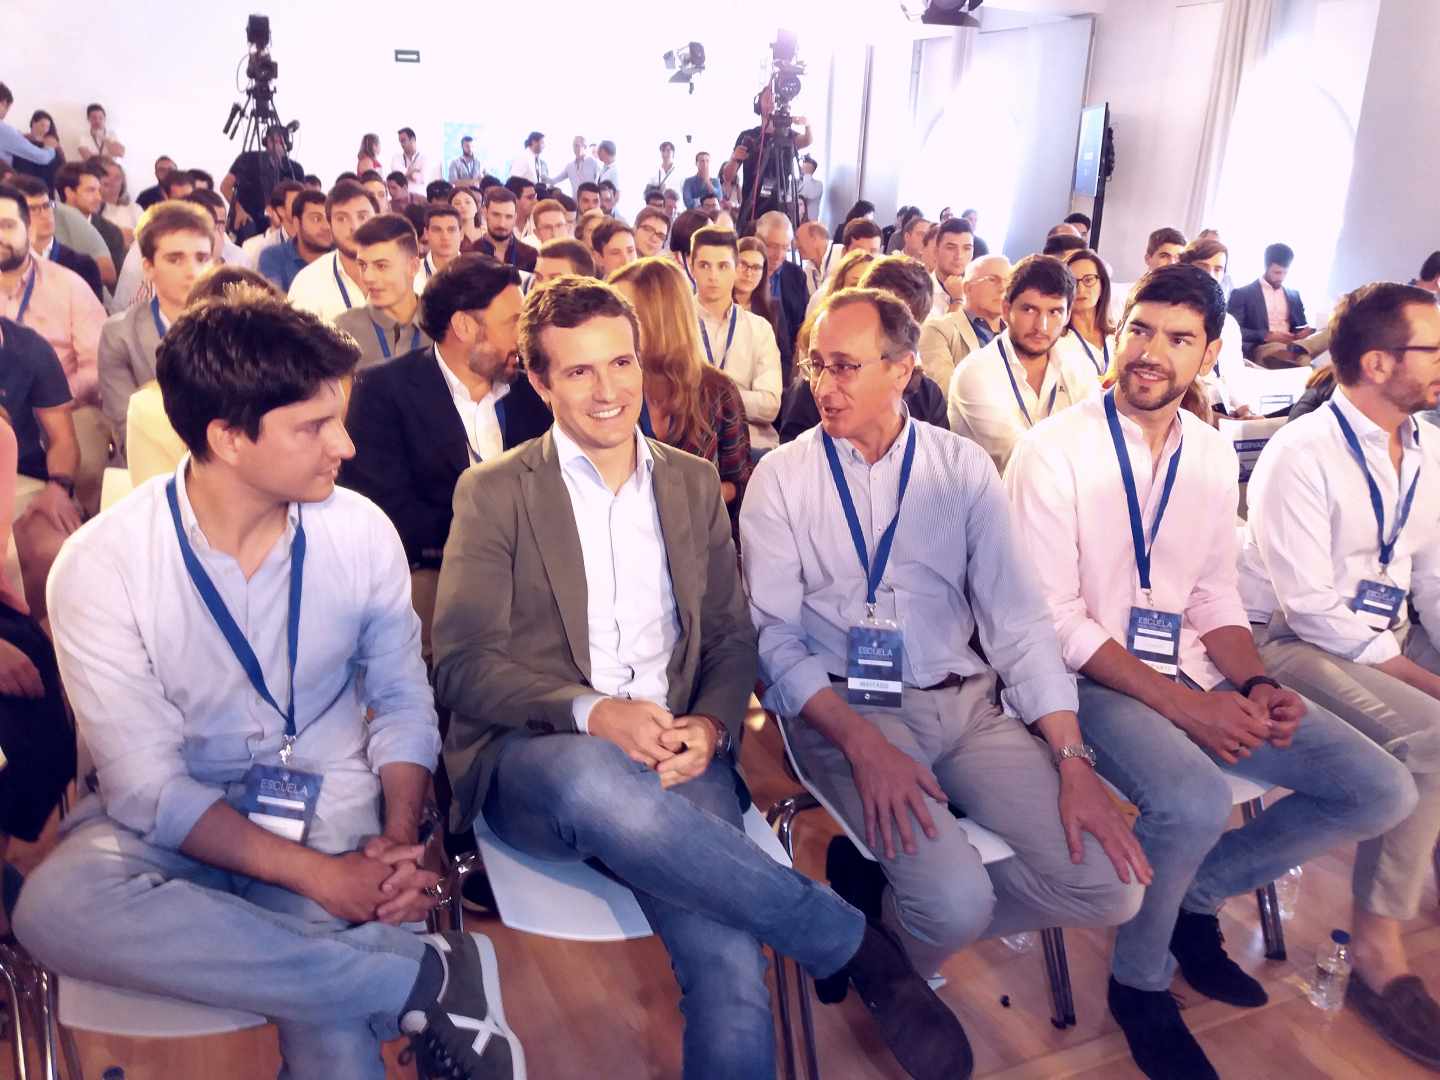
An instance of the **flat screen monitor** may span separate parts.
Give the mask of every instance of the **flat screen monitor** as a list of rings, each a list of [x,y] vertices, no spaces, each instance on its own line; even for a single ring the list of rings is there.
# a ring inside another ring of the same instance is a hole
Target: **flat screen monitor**
[[[1085,108],[1081,115],[1073,188],[1076,194],[1094,198],[1097,194],[1101,172],[1104,137],[1108,124],[1108,103]]]

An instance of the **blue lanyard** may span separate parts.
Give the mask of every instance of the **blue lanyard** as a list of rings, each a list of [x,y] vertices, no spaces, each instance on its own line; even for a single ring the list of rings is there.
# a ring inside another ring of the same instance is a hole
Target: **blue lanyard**
[[[32,271],[21,298],[14,321],[22,324],[31,299],[38,274],[38,267],[32,258]]]
[[[830,436],[822,430],[822,437],[830,469],[847,521],[855,548],[867,580],[866,606],[868,615],[873,615],[878,587],[883,577],[899,522],[900,511],[912,471],[916,442],[915,423],[912,419],[900,471],[899,490],[895,515],[880,537],[873,563],[868,556],[865,540],[853,499],[841,466],[838,453]]]
[[[721,372],[725,370],[729,351],[735,335],[738,316],[738,305],[732,303],[727,337],[724,351],[717,366],[713,353],[711,343],[703,317],[698,320],[707,356],[711,366],[718,367]]]
[[[1034,422],[1031,417],[1025,404],[1011,366],[1009,356],[1002,340],[997,338],[996,342],[1002,359],[1004,368],[1009,379],[1015,399],[1024,417],[1027,427],[1033,427]],[[1049,416],[1053,411],[1060,383],[1058,374],[1047,405],[1045,416]]]
[[[427,279],[430,279],[434,272],[430,254],[427,254],[422,264]]]
[[[166,328],[162,318],[158,296],[153,298],[150,305],[155,327],[159,337],[163,339],[166,334]]]
[[[340,272],[340,258],[338,253],[337,253],[332,264],[332,269],[336,283],[339,289],[347,310],[350,310],[353,306]]]
[[[291,547],[291,567],[289,593],[287,640],[289,667],[289,700],[287,709],[281,710],[265,683],[264,674],[258,659],[190,545],[183,526],[178,503],[176,480],[172,477],[165,489],[183,561],[195,587],[254,689],[285,720],[285,746],[281,757],[288,757],[288,749],[296,737],[294,680],[298,654],[298,640],[304,560],[307,545],[302,523],[298,521]]]
[[[371,319],[372,326],[381,349],[384,359],[390,359],[392,355],[387,335],[383,329],[375,320]],[[421,343],[421,333],[419,327],[413,327],[410,351],[418,349]]]
[[[1104,397],[1104,407],[1125,490],[1137,571],[1141,588],[1148,596],[1151,586],[1151,552],[1177,477],[1183,442],[1177,447],[1169,465],[1163,485],[1161,497],[1150,531],[1147,545],[1144,532],[1135,479],[1128,452],[1120,426],[1113,387]]]
[[[1110,365],[1110,357],[1108,347],[1108,339],[1102,339],[1102,345],[1104,352],[1104,367],[1097,363],[1093,352],[1087,341],[1078,331],[1071,327],[1069,332],[1074,335],[1081,344],[1089,360],[1096,369],[1098,375],[1103,377]]]
[[[1376,518],[1380,565],[1383,569],[1387,567],[1393,556],[1395,546],[1410,514],[1418,485],[1420,469],[1418,465],[1408,490],[1398,506],[1398,518],[1388,541],[1385,535],[1383,502],[1379,488],[1371,473],[1354,430],[1341,411],[1332,400],[1330,407],[1334,413],[1344,438],[1352,455],[1359,464],[1367,483],[1371,505]],[[1419,447],[1418,423],[1415,427],[1415,445]]]
[[[681,266],[690,284],[693,293],[698,293],[698,286],[688,266],[688,261],[682,256]]]

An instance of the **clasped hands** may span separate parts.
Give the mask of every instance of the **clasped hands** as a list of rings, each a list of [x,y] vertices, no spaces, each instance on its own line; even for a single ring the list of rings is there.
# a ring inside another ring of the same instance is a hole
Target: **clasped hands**
[[[657,772],[663,789],[700,777],[714,757],[719,731],[708,717],[697,715],[675,716],[664,708],[651,702],[607,697],[596,703],[589,715],[588,728],[590,735],[613,742],[632,760]]]
[[[425,844],[405,844],[380,834],[371,838],[359,849],[328,857],[314,882],[311,897],[330,913],[351,923],[380,922],[395,925],[423,921],[440,899],[430,891],[442,880],[439,873],[423,868]]]
[[[1248,698],[1234,691],[1189,691],[1180,698],[1176,723],[1192,740],[1231,766],[1248,756],[1264,742],[1282,749],[1290,746],[1306,709],[1304,701],[1295,692],[1262,684],[1255,687]]]

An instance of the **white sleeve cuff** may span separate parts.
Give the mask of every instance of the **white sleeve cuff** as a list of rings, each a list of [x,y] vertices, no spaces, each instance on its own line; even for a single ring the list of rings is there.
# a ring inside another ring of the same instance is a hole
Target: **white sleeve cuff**
[[[592,693],[578,696],[572,702],[572,716],[577,729],[582,733],[589,734],[588,726],[590,714],[595,706],[601,701],[605,699],[606,695]]]

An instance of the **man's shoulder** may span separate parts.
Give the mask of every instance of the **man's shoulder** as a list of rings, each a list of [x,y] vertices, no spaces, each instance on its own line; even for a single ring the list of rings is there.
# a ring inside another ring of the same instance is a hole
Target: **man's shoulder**
[[[101,341],[113,344],[122,342],[132,334],[136,319],[145,306],[137,304],[109,316],[102,322],[101,333]]]
[[[292,293],[298,285],[304,285],[310,287],[323,283],[327,275],[332,273],[332,260],[327,254],[296,270],[291,285]]]
[[[39,332],[8,317],[0,316],[0,346],[7,357],[12,353],[28,358],[49,352],[51,359],[55,358],[53,347],[49,343]]]
[[[362,339],[362,334],[369,329],[368,324],[370,318],[368,306],[352,308],[335,317],[334,324],[336,328],[347,333],[358,341]]]

